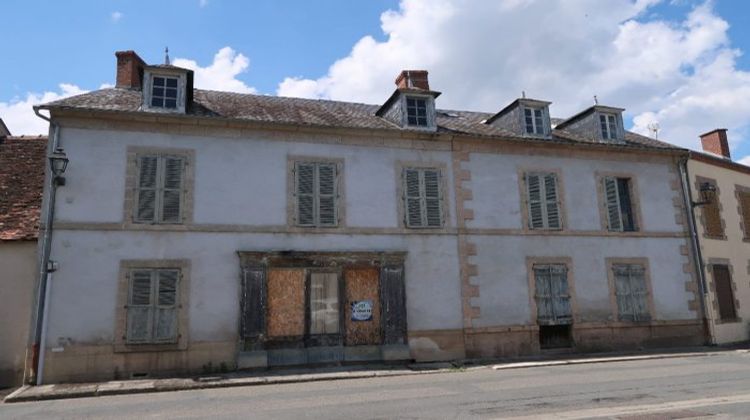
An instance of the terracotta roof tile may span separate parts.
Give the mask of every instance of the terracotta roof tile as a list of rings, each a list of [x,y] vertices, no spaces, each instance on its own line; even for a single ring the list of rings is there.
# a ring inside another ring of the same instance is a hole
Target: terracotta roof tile
[[[40,213],[42,198],[46,157],[47,137],[43,136],[20,136],[16,137],[8,137],[0,139],[0,241],[23,240],[34,240],[38,236]]]

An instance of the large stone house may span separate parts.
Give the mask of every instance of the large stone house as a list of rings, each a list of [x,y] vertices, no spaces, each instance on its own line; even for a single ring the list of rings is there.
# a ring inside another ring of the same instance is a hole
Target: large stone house
[[[40,279],[49,289],[42,382],[73,381],[285,365],[372,361],[433,360],[522,355],[563,349],[596,350],[702,343],[703,334],[678,167],[687,152],[623,130],[622,109],[596,105],[564,121],[550,118],[549,102],[520,98],[498,112],[453,111],[437,108],[439,93],[430,88],[426,71],[403,71],[392,94],[379,105],[194,90],[192,71],[168,65],[147,65],[132,51],[117,52],[117,86],[41,105],[51,116],[52,150],[62,147],[70,160],[63,186],[57,186],[49,258],[54,261],[54,280]]]

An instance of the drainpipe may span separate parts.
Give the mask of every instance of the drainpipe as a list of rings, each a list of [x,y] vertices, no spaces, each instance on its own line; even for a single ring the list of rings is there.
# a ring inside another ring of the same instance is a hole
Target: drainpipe
[[[697,274],[700,296],[701,315],[704,323],[704,327],[708,334],[707,340],[709,345],[716,345],[714,326],[711,312],[707,303],[707,287],[705,275],[703,259],[701,251],[696,227],[695,214],[695,208],[692,195],[692,191],[690,187],[690,179],[687,164],[690,154],[688,151],[688,156],[680,159],[678,164],[683,192],[684,205],[688,213],[687,221],[690,234],[692,252],[694,257],[694,268]]]
[[[34,328],[34,339],[32,347],[32,367],[34,373],[36,385],[41,385],[43,380],[44,354],[46,337],[47,313],[49,306],[49,282],[52,277],[50,273],[54,269],[50,263],[51,242],[57,184],[54,180],[49,167],[45,166],[47,189],[49,193],[44,215],[46,215],[43,227],[42,240],[40,247],[41,256],[39,264],[39,271],[38,275],[39,281]],[[52,140],[48,149],[48,155],[58,148],[59,140],[59,134],[60,128],[58,123],[40,113],[37,106],[33,107],[36,115],[49,123],[52,130]]]

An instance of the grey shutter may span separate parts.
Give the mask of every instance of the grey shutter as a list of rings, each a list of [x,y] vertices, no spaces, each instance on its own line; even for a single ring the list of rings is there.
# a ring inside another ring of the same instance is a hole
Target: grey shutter
[[[382,315],[381,319],[384,344],[406,344],[407,327],[406,316],[406,302],[404,278],[404,267],[400,265],[388,265],[381,268],[380,278],[381,286]]]
[[[265,318],[266,308],[266,273],[263,267],[244,268],[243,276],[241,304],[242,312],[242,335],[244,339],[251,341],[245,343],[245,349],[262,348],[261,342],[265,333],[266,322]]]
[[[131,343],[146,342],[150,341],[152,336],[152,300],[153,298],[152,271],[144,270],[136,270],[130,272],[129,286],[129,296],[127,308],[127,312],[126,341]]]
[[[561,222],[559,204],[560,206],[557,189],[557,176],[553,173],[544,174],[545,209],[546,211],[546,224],[549,229],[561,229]]]
[[[442,216],[440,186],[440,172],[436,170],[423,170],[424,184],[424,195],[425,225],[429,227],[442,227]]]
[[[315,184],[314,180],[315,168],[314,164],[304,163],[297,163],[295,171],[296,178],[297,212],[297,224],[301,226],[313,226],[315,222],[315,195],[314,188]]]
[[[539,229],[544,228],[544,218],[542,201],[541,178],[538,174],[527,174],[526,178],[529,216],[529,227],[532,229]]]
[[[604,193],[605,197],[608,228],[611,231],[623,231],[622,221],[617,184],[617,179],[612,177],[605,177],[603,180]]]
[[[137,202],[135,212],[135,217],[136,221],[145,222],[154,222],[156,218],[157,184],[158,172],[158,156],[140,156],[137,161],[138,173],[138,179],[136,195],[137,195]]]
[[[613,265],[613,272],[615,283],[615,291],[618,308],[618,316],[620,321],[636,321],[636,312],[632,296],[633,293],[631,288],[630,275],[630,271],[628,265]]]
[[[640,265],[631,265],[629,274],[631,294],[632,292],[634,315],[638,321],[646,321],[650,320],[650,312],[648,306],[648,290],[645,279],[645,268]]]
[[[553,325],[555,320],[554,314],[554,310],[552,302],[552,292],[550,282],[550,275],[548,266],[537,266],[533,267],[535,279],[535,299],[537,306],[537,320],[539,325]]]
[[[154,321],[154,341],[159,342],[175,342],[177,339],[177,334],[178,288],[180,273],[178,270],[160,270],[156,272],[158,280],[156,284],[157,289],[155,306]]]
[[[552,294],[552,302],[556,324],[570,324],[572,321],[572,313],[570,303],[570,296],[568,288],[567,273],[567,268],[563,265],[556,264],[550,266],[550,287]]]
[[[337,222],[336,199],[337,201],[336,180],[336,164],[317,164],[318,174],[317,178],[318,182],[318,224],[322,226],[336,226]]]
[[[418,170],[414,169],[405,169],[403,173],[405,209],[405,219],[407,227],[420,227],[424,226],[422,216],[422,202],[420,192],[420,175]]]
[[[181,210],[182,204],[185,162],[183,158],[170,156],[165,156],[162,161],[163,169],[161,198],[161,221],[169,223],[179,223],[181,220]]]

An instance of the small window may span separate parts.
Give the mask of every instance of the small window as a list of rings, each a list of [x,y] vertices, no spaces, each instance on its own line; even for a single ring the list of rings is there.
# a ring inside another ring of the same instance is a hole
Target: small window
[[[618,138],[617,116],[610,114],[599,114],[600,120],[602,138],[606,140],[614,140]]]
[[[134,269],[129,272],[129,293],[127,311],[126,341],[130,344],[143,344],[176,343],[178,336],[177,327],[178,294],[180,275],[180,269]]]
[[[718,304],[719,315],[721,321],[735,321],[737,317],[734,294],[729,266],[725,265],[715,265],[717,264],[711,266],[713,277],[716,296],[716,300]]]
[[[138,177],[136,185],[136,201],[134,221],[138,223],[173,224],[182,223],[182,210],[185,192],[184,185],[186,158],[182,156],[163,154],[150,154],[146,155],[138,155],[136,164]]]
[[[524,112],[525,130],[527,134],[532,134],[541,135],[545,134],[543,112],[543,110],[539,108],[524,108]]]
[[[603,180],[606,205],[606,212],[609,231],[631,232],[637,230],[635,222],[631,196],[631,180],[627,178],[605,177]]]
[[[566,264],[534,264],[533,268],[535,284],[535,299],[537,307],[537,323],[540,325],[567,325],[573,322],[570,301],[570,295],[568,286],[567,269]]]
[[[155,107],[169,109],[177,109],[178,85],[178,78],[159,76],[152,76],[151,107]]]
[[[411,97],[407,97],[406,100],[407,122],[410,126],[427,127],[429,126],[427,115],[427,99]]]
[[[441,182],[441,173],[439,169],[421,168],[405,168],[402,175],[403,181],[405,220],[406,226],[410,228],[438,228],[443,226],[442,191]]]
[[[337,189],[338,177],[336,164],[331,162],[295,162],[296,222],[298,226],[315,227],[335,227],[338,223],[338,213],[337,209],[338,193]]]
[[[557,178],[556,173],[528,173],[526,177],[527,194],[529,225],[529,229],[547,229],[556,230],[562,228]]]
[[[638,264],[614,264],[612,267],[615,285],[615,292],[618,309],[618,318],[622,321],[650,321],[650,316],[648,306],[648,290],[645,277],[645,266]]]

